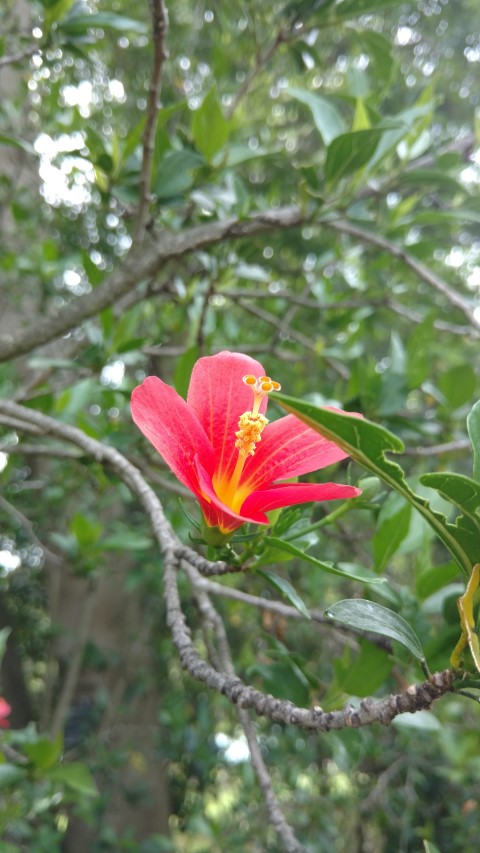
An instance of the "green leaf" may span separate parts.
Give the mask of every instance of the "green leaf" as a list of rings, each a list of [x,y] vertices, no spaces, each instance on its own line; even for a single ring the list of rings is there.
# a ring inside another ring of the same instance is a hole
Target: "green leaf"
[[[416,591],[417,595],[420,600],[425,600],[443,587],[449,584],[458,577],[458,567],[455,562],[451,561],[442,565],[430,567],[421,572],[416,581]]]
[[[94,797],[98,796],[98,790],[92,776],[86,766],[80,762],[72,762],[72,763],[60,765],[50,769],[46,775],[50,780],[63,784],[68,787],[85,796]]]
[[[472,563],[480,562],[480,483],[466,476],[448,472],[423,474],[419,479],[422,484],[437,491],[441,496],[460,509],[461,515],[456,518],[454,525],[449,525],[452,529],[457,531],[457,536],[463,543],[468,545],[468,551],[472,556]]]
[[[40,737],[35,742],[27,743],[22,747],[25,754],[35,766],[38,771],[44,771],[53,765],[59,759],[63,749],[63,736],[60,734],[53,740],[47,737]]]
[[[419,641],[414,631],[403,618],[393,611],[381,605],[362,599],[345,599],[329,607],[325,612],[327,616],[341,623],[364,631],[381,635],[397,641],[411,652],[419,661],[424,661],[425,657]]]
[[[480,483],[480,401],[477,401],[471,410],[467,418],[467,427],[468,433],[472,446],[474,458],[473,465],[473,478]]]
[[[384,36],[372,30],[361,32],[355,34],[366,47],[366,51],[373,61],[376,73],[381,75],[383,85],[387,84],[393,68],[392,48],[391,41]]]
[[[174,386],[180,396],[186,398],[193,366],[198,359],[200,355],[198,344],[195,344],[188,348],[176,362],[174,377]]]
[[[70,530],[77,541],[82,548],[89,548],[97,544],[100,538],[103,528],[102,523],[93,521],[80,513],[76,513],[73,517],[70,526]]]
[[[347,125],[341,113],[334,104],[333,99],[325,97],[309,91],[292,87],[286,90],[288,94],[308,107],[311,111],[315,125],[321,136],[326,147],[337,137],[345,132]]]
[[[127,529],[128,530],[117,532],[101,541],[101,548],[110,551],[136,551],[147,550],[152,547],[153,541],[150,537],[141,534],[133,530]]]
[[[7,763],[0,764],[0,789],[6,787],[13,785],[17,786],[20,783],[24,781],[27,775],[27,771],[21,767]]]
[[[58,29],[69,35],[83,35],[93,28],[96,29],[112,29],[119,32],[134,32],[140,34],[145,34],[149,31],[147,25],[143,22],[124,16],[109,12],[86,14],[73,14],[68,16],[65,20],[58,24]]]
[[[478,545],[474,546],[469,535],[464,535],[463,530],[447,522],[444,515],[432,509],[428,500],[414,493],[406,481],[402,468],[396,463],[386,458],[386,452],[401,453],[404,448],[403,442],[383,427],[366,420],[316,407],[307,402],[276,393],[275,398],[281,406],[298,417],[326,438],[340,446],[356,461],[399,493],[424,517],[450,552],[463,572],[469,577],[474,563],[478,561]]]
[[[256,572],[266,580],[290,602],[305,618],[310,619],[311,618],[308,608],[289,582],[281,576],[277,575],[272,572],[257,568]]]
[[[324,571],[331,574],[365,583],[377,584],[385,582],[385,579],[376,577],[366,570],[348,569],[343,569],[333,565],[333,563],[320,561],[306,552],[294,546],[291,542],[273,536],[269,536],[264,538],[265,543],[306,562],[307,562]]]
[[[430,841],[424,839],[423,842],[425,853],[442,853],[439,849],[435,844]]]
[[[230,124],[225,118],[218,99],[215,88],[212,88],[204,99],[201,106],[193,114],[191,125],[191,130],[195,146],[204,156],[210,162],[214,156],[227,142],[230,131]]]
[[[336,686],[342,693],[357,696],[371,695],[380,687],[391,671],[392,665],[388,652],[380,648],[367,640],[362,639],[360,643],[360,651],[359,655],[353,655],[350,648],[346,649],[343,659],[339,659],[334,663],[336,674]]]
[[[255,664],[249,668],[247,674],[250,680],[255,675],[260,676],[263,682],[263,686],[266,691],[279,699],[292,701],[299,706],[306,706],[310,699],[309,683],[299,667],[290,660],[284,663],[278,662],[267,664]]]
[[[451,408],[456,409],[465,404],[471,401],[477,387],[477,379],[473,368],[468,364],[457,365],[443,372],[439,378],[438,383],[438,387],[442,392]]]
[[[395,505],[392,513],[391,501],[387,500],[381,510],[378,520],[377,528],[372,541],[373,552],[375,563],[375,567],[377,571],[382,571],[390,559],[395,553],[407,535],[410,527],[411,509],[410,504],[403,502],[401,506]]]
[[[381,137],[384,132],[384,128],[373,128],[366,130],[360,130],[342,134],[336,137],[328,147],[325,165],[325,175],[328,182],[335,183],[364,166],[374,154]]]
[[[160,199],[164,199],[174,197],[182,194],[192,186],[194,178],[193,170],[204,164],[203,158],[195,152],[187,149],[183,149],[178,151],[169,151],[162,159],[159,164],[157,173],[155,178],[154,189],[156,196]]]

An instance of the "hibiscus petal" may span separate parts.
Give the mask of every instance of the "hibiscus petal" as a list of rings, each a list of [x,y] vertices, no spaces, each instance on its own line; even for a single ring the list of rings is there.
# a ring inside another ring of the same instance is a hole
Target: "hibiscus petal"
[[[241,514],[258,523],[259,519],[263,517],[266,512],[287,506],[296,505],[313,501],[326,501],[338,499],[347,499],[355,497],[361,494],[361,490],[351,486],[332,483],[316,484],[296,483],[292,484],[281,484],[273,485],[269,488],[256,491],[247,497],[241,508]]]
[[[200,459],[203,467],[212,477],[215,466],[215,459],[213,450],[202,426],[183,398],[171,387],[158,378],[153,376],[145,378],[144,383],[133,390],[131,402],[131,412],[135,423],[160,454],[177,478],[195,494],[199,494],[198,476],[195,464],[195,455]]]
[[[197,361],[193,369],[187,398],[187,402],[197,416],[214,450],[217,474],[221,478],[230,478],[238,457],[238,451],[235,447],[235,433],[238,429],[238,421],[241,414],[252,409],[253,403],[252,390],[241,381],[246,374],[252,374],[258,377],[264,375],[264,368],[260,363],[246,355],[224,351],[213,356],[203,357]],[[268,405],[265,397],[259,410],[263,413]]]
[[[256,448],[254,456],[247,460],[240,484],[255,490],[275,481],[288,479],[318,470],[346,458],[348,454],[339,447],[299,420],[296,416],[290,414],[267,425],[262,434],[261,441]],[[340,409],[330,409],[348,415]]]
[[[201,494],[198,498],[204,516],[209,526],[218,527],[224,532],[229,532],[235,530],[243,524],[252,520],[263,524],[268,523],[267,517],[256,519],[250,517],[246,517],[235,512],[219,499],[213,487],[211,478],[203,467],[198,457],[196,463],[199,485],[201,490]]]

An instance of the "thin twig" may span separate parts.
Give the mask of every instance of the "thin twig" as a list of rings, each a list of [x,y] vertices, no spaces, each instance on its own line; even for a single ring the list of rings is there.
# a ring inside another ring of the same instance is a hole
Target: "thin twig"
[[[298,295],[286,289],[276,292],[272,292],[267,289],[263,290],[256,289],[252,290],[245,288],[237,288],[235,289],[218,290],[218,294],[223,297],[235,301],[245,299],[264,300],[262,299],[275,300],[284,300],[295,305],[316,310],[320,312],[361,308],[366,306],[371,307],[380,307],[388,304],[386,299],[371,300],[363,299],[350,299],[333,302],[324,303],[319,300],[313,299]]]
[[[480,337],[480,331],[473,329],[469,326],[463,326],[438,319],[433,320],[433,327],[441,331],[445,331],[463,337],[467,336],[476,338]],[[417,311],[412,310],[406,306],[402,305],[395,300],[389,299],[384,306],[400,316],[404,317],[410,321],[419,324],[425,321],[425,316]]]
[[[445,453],[460,452],[471,448],[471,444],[470,439],[466,438],[441,444],[424,447],[409,448],[404,450],[402,454],[409,456],[422,456],[431,457],[444,454]]]
[[[225,111],[225,117],[228,119],[232,117],[240,102],[250,90],[253,82],[259,73],[266,65],[272,57],[280,45],[287,40],[287,35],[283,28],[281,28],[270,43],[264,50],[257,54],[254,65],[246,75],[244,81],[235,94],[229,106]]]
[[[242,299],[237,302],[244,310],[274,327],[276,329],[279,336],[289,337],[302,345],[305,349],[318,355],[317,347],[312,339],[288,325],[285,325],[283,320],[275,315],[268,312],[258,306],[245,303]],[[346,381],[350,378],[350,374],[347,368],[333,359],[327,358],[325,360],[329,365],[340,377]]]
[[[166,39],[168,28],[168,13],[163,0],[150,0],[152,24],[153,56],[147,103],[146,122],[143,137],[143,152],[139,186],[139,201],[134,240],[136,242],[140,241],[144,233],[149,211],[151,179],[155,134],[157,122],[163,68],[168,55],[166,47]]]
[[[196,584],[208,593],[240,602],[258,609],[277,614],[285,618],[297,620],[305,620],[305,615],[295,608],[282,602],[254,595],[232,587],[228,587],[208,579],[200,570],[199,573],[200,577]],[[389,640],[376,634],[337,622],[333,619],[326,617],[322,611],[314,610],[309,610],[309,615],[312,621],[330,628],[335,628],[343,634],[349,634],[367,639],[376,646],[391,653],[391,645]]]
[[[36,53],[39,52],[40,48],[38,45],[35,45],[11,55],[7,55],[0,58],[0,68],[23,61],[25,59],[30,57]]]
[[[32,523],[18,508],[14,506],[2,496],[0,494],[0,508],[18,521],[26,533],[31,542],[41,549],[45,559],[54,566],[58,566],[62,564],[62,559],[51,551],[48,547],[43,544],[37,536]]]
[[[475,314],[463,297],[454,290],[439,276],[412,255],[408,251],[375,232],[364,229],[343,220],[332,220],[323,220],[324,226],[338,232],[354,237],[364,243],[371,244],[402,261],[424,281],[444,296],[452,305],[460,310],[475,329],[480,329],[480,320],[476,318]]]
[[[261,753],[256,735],[254,726],[247,710],[238,706],[237,713],[248,743],[252,766],[256,773],[264,798],[269,819],[277,834],[285,853],[307,853],[306,849],[296,838],[291,826],[287,822],[284,816],[278,800],[274,792],[271,778]],[[212,625],[217,643],[219,663],[223,672],[231,678],[236,677],[224,623],[204,589],[201,578],[193,567],[187,565],[187,572],[200,611],[205,622]]]
[[[59,446],[23,443],[23,442],[14,445],[8,442],[0,443],[0,451],[9,454],[19,454],[45,456],[50,456],[56,458],[63,458],[77,460],[82,458],[82,454],[77,450],[70,448],[64,448]],[[24,431],[25,427],[20,423],[17,425],[17,429]],[[38,434],[36,431],[34,434]]]

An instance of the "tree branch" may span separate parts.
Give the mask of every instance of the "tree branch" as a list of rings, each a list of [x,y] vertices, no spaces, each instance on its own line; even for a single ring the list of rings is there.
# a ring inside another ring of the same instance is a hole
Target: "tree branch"
[[[133,248],[119,268],[101,285],[90,293],[76,299],[66,306],[55,310],[45,319],[36,319],[33,324],[17,335],[0,335],[0,363],[31,351],[37,347],[68,333],[85,320],[96,315],[147,278],[158,272],[168,260],[179,257],[202,248],[220,243],[224,240],[253,236],[274,230],[291,229],[309,220],[309,216],[295,205],[256,213],[246,220],[235,217],[193,227],[182,232],[165,232],[139,246]]]
[[[341,233],[354,237],[364,243],[371,244],[404,262],[412,270],[424,281],[444,296],[452,305],[460,310],[475,329],[480,329],[480,321],[476,317],[473,311],[463,297],[454,290],[439,276],[403,248],[391,242],[382,236],[342,220],[325,220],[322,224],[326,227]]]
[[[168,30],[168,13],[163,0],[150,0],[152,22],[153,56],[148,95],[146,121],[143,137],[143,152],[139,188],[139,201],[135,231],[134,241],[139,242],[143,236],[147,220],[149,210],[152,164],[156,126],[157,122],[163,67],[168,55],[165,44]]]
[[[6,55],[0,58],[0,68],[4,67],[8,65],[18,63],[40,51],[40,45],[34,45],[22,51],[18,51],[16,54]]]
[[[431,708],[434,701],[447,693],[457,690],[455,682],[457,676],[454,670],[445,670],[435,674],[422,683],[412,685],[404,691],[376,701],[366,697],[357,708],[348,703],[341,711],[324,712],[320,707],[302,708],[287,700],[280,700],[243,683],[241,679],[217,671],[204,661],[197,652],[181,606],[177,582],[177,571],[181,559],[185,559],[184,552],[178,557],[179,548],[183,549],[165,517],[160,501],[137,469],[118,451],[88,436],[79,429],[59,422],[41,413],[9,401],[0,400],[0,414],[9,416],[80,447],[97,461],[109,465],[137,497],[147,514],[163,557],[164,591],[167,609],[167,621],[182,665],[194,679],[227,697],[231,703],[243,708],[251,708],[256,714],[287,725],[296,725],[307,730],[325,731],[364,726],[377,722],[387,726],[398,714]]]
[[[237,713],[249,746],[251,763],[256,774],[263,794],[270,822],[276,831],[282,847],[286,853],[307,853],[306,849],[297,839],[291,827],[286,820],[274,791],[271,778],[261,753],[255,731],[254,725],[246,709],[238,707]],[[202,584],[202,579],[194,567],[186,565],[186,570],[201,614],[205,622],[212,625],[217,642],[218,653],[221,669],[230,677],[236,677],[224,623],[220,616],[214,607]]]

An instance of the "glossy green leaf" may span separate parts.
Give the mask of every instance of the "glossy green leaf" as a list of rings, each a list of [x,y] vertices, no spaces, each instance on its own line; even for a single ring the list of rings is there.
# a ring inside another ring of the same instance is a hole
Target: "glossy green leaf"
[[[428,500],[414,493],[407,483],[403,470],[399,465],[386,457],[387,452],[400,453],[405,449],[402,441],[383,427],[366,420],[316,407],[310,403],[280,394],[275,394],[275,398],[281,406],[298,417],[322,435],[342,447],[352,458],[381,479],[400,494],[415,507],[431,526],[452,555],[464,573],[469,577],[473,564],[478,561],[477,548],[471,540],[471,535],[464,535],[464,531],[455,525],[447,522],[444,515],[432,509]]]
[[[480,483],[463,475],[447,472],[423,474],[420,478],[420,482],[427,487],[435,489],[438,493],[461,511],[461,515],[456,518],[454,525],[450,525],[456,532],[457,537],[467,546],[472,558],[473,564],[480,562]]]
[[[335,104],[332,98],[328,98],[307,90],[300,89],[292,87],[287,89],[287,93],[310,109],[315,125],[321,136],[326,147],[337,137],[345,132],[347,127],[346,123],[341,113]]]
[[[290,602],[305,618],[310,619],[311,617],[308,608],[289,582],[284,578],[272,572],[261,569],[256,569],[256,572],[266,580]]]
[[[372,542],[373,552],[376,571],[382,571],[390,559],[396,552],[408,533],[410,525],[411,511],[411,505],[402,501],[401,507],[396,507],[394,512],[389,512],[389,503],[387,499],[379,515],[377,527]]]
[[[196,148],[204,155],[207,160],[211,161],[215,154],[224,146],[228,139],[230,130],[230,126],[224,115],[217,96],[216,89],[212,88],[204,99],[201,105],[193,114],[191,125],[191,131]]]
[[[336,184],[343,178],[353,173],[365,165],[373,155],[384,131],[382,128],[372,128],[367,130],[360,130],[342,134],[336,137],[329,145],[325,164],[325,175],[328,182]]]
[[[174,381],[174,386],[179,394],[183,397],[186,398],[193,366],[200,356],[199,345],[195,344],[188,348],[177,361],[175,366]]]
[[[366,570],[361,570],[347,568],[343,569],[329,562],[320,561],[305,551],[295,547],[291,542],[273,536],[265,537],[266,544],[270,545],[287,554],[308,563],[330,574],[358,581],[364,583],[377,584],[386,582],[384,578],[379,578]]]
[[[381,605],[362,599],[345,599],[334,604],[326,610],[326,615],[332,619],[360,630],[385,636],[398,642],[412,653],[418,659],[424,662],[425,656],[417,636],[413,630],[403,618],[393,611]]]
[[[480,483],[480,400],[474,405],[467,418],[467,429],[472,446],[474,459],[473,462],[473,478]]]

